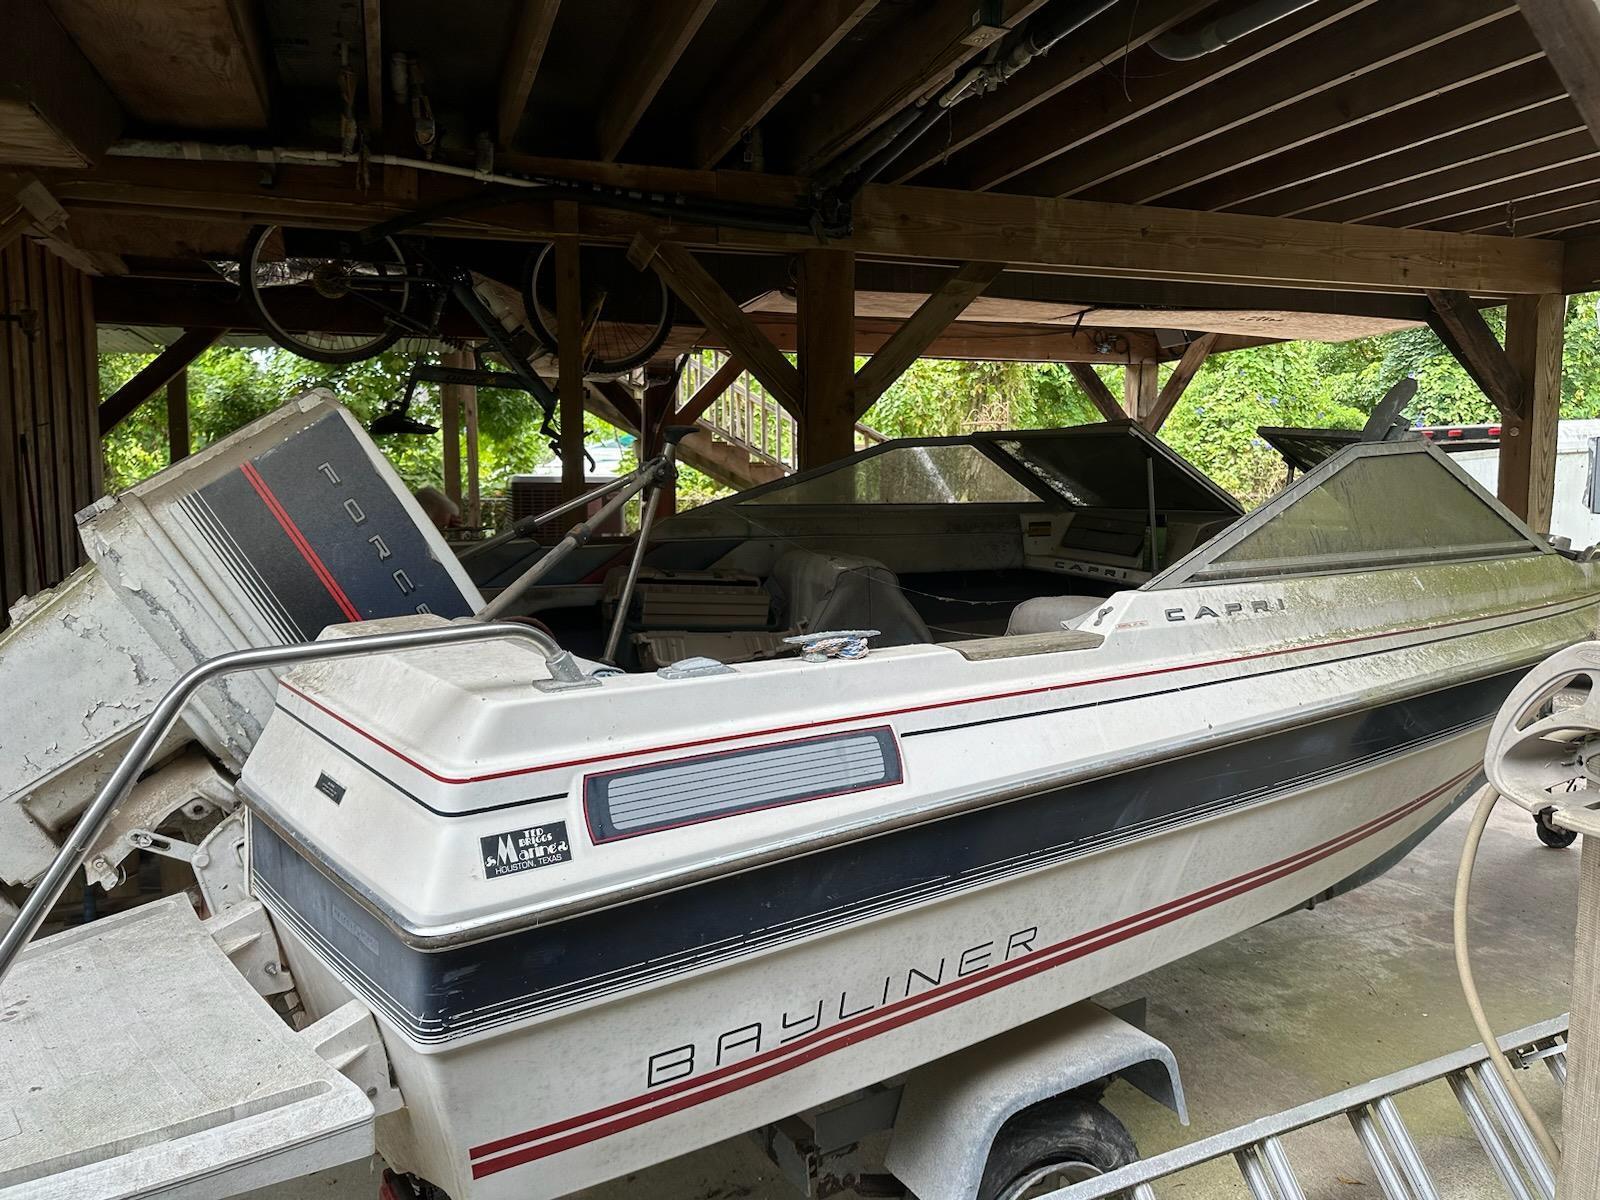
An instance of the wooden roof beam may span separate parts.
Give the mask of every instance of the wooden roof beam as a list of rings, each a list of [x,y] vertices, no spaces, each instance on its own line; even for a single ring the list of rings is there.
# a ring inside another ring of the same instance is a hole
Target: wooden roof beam
[[[497,144],[502,149],[509,149],[514,141],[551,35],[561,0],[526,0],[518,6],[518,15],[510,40],[500,79],[497,106]]]
[[[1449,95],[1476,82],[1491,81],[1508,70],[1542,61],[1542,53],[1510,11],[1449,40],[1448,46],[1405,55],[1375,70],[1308,94],[1259,117],[1242,119],[1220,138],[1199,140],[1186,150],[1169,154],[1077,194],[1087,198],[1137,203],[1171,203],[1170,196],[1219,176],[1239,165],[1247,166],[1301,146],[1311,146],[1373,118],[1406,109],[1420,100]]]
[[[1004,264],[988,262],[971,262],[960,267],[943,281],[875,354],[855,372],[853,388],[857,418],[861,417],[877,400],[933,342],[1004,270]]]
[[[1091,364],[1071,362],[1066,365],[1091,402],[1106,421],[1125,420],[1129,416]]]
[[[933,0],[920,6],[914,16],[893,23],[875,43],[862,49],[838,78],[830,77],[828,102],[787,127],[785,141],[790,170],[806,175],[865,137],[906,108],[954,79],[958,71],[996,39],[974,30],[978,8],[971,0]],[[1000,27],[1011,30],[1042,6],[1046,0],[998,0]]]
[[[124,117],[118,101],[44,0],[0,0],[0,139],[0,162],[39,167],[82,168],[93,164],[120,133]]]
[[[879,0],[814,0],[810,3],[792,5],[766,24],[753,44],[740,50],[737,62],[729,77],[710,89],[690,136],[691,160],[700,169],[714,166],[787,95],[875,7]]]
[[[1153,113],[1121,129],[1116,137],[1099,136],[1075,154],[1059,157],[1007,181],[1010,189],[1039,194],[1079,196],[1204,143],[1212,143],[1207,161],[1221,156],[1234,163],[1230,147],[1219,155],[1212,140],[1335,87],[1355,82],[1420,52],[1441,45],[1490,23],[1499,22],[1506,40],[1516,36],[1514,0],[1454,0],[1449,4],[1376,5],[1361,8],[1346,19],[1318,29],[1319,36],[1303,36],[1285,57],[1267,60],[1277,68],[1263,70],[1248,88],[1221,83],[1193,96],[1193,103]],[[1453,50],[1433,55],[1431,61],[1453,67]],[[1314,4],[1301,15],[1318,13],[1322,6]]]
[[[1415,205],[1377,219],[1372,224],[1412,228],[1424,226],[1462,233],[1484,230],[1494,234],[1533,236],[1530,219],[1596,196],[1594,180],[1600,175],[1600,151],[1595,151],[1586,158],[1501,182],[1494,182],[1430,203]]]
[[[1220,334],[1208,333],[1189,343],[1177,365],[1160,391],[1151,410],[1139,418],[1147,431],[1153,434],[1158,432],[1181,398],[1188,386],[1215,348]]]
[[[220,338],[221,331],[213,329],[187,331],[102,403],[98,407],[99,433],[103,437],[181,373],[202,353]]]
[[[1010,270],[1161,280],[1264,284],[1286,287],[1417,294],[1427,288],[1455,288],[1483,295],[1553,291],[1560,287],[1561,246],[1527,239],[1464,237],[1442,233],[999,194],[976,194],[917,187],[870,185],[857,197],[852,235],[829,243],[873,258],[943,262],[975,260],[1010,263]],[[147,217],[164,212],[189,219],[281,221],[355,228],[393,216],[397,204],[356,189],[350,173],[316,168],[282,170],[273,189],[261,189],[249,164],[167,162],[151,164],[118,159],[85,178],[61,178],[54,187],[68,209]],[[581,208],[578,231],[588,242],[624,243],[640,232],[707,250],[787,253],[818,245],[810,234],[676,224],[667,233],[658,219],[616,210]],[[552,173],[599,180],[622,179],[639,188],[774,204],[793,203],[805,185],[793,178],[540,161]],[[538,242],[558,234],[549,204],[528,203],[476,214],[467,222],[445,219],[422,228],[434,234]],[[419,175],[419,204],[453,199],[477,186],[473,181]]]
[[[1311,212],[1318,206],[1475,160],[1506,148],[1547,138],[1581,127],[1548,63],[1541,60],[1502,72],[1475,83],[1375,117],[1294,149],[1284,150],[1171,195],[1168,206],[1210,211],[1234,209],[1266,215],[1293,216]]]
[[[1126,20],[1116,9],[1086,26],[1013,77],[994,93],[969,100],[953,109],[948,118],[911,148],[893,168],[891,178],[903,182],[944,161],[1063,92],[1100,73],[1120,74],[1115,64],[1144,45],[1214,5],[1215,0],[1144,0]]]
[[[1075,152],[1095,138],[1107,135],[1174,104],[1202,88],[1253,67],[1276,51],[1295,53],[1300,41],[1370,7],[1374,0],[1338,0],[1333,5],[1314,5],[1272,24],[1270,34],[1244,39],[1220,51],[1186,62],[1172,63],[1147,50],[1129,55],[1123,68],[1101,73],[1035,107],[1006,125],[1003,135],[984,140],[953,157],[950,167],[930,173],[927,182],[981,190],[997,187],[1053,159]]]
[[[1594,139],[1600,145],[1600,7],[1592,0],[1519,0],[1522,14],[1542,47]]]
[[[627,250],[630,262],[638,269],[653,268],[674,292],[728,345],[733,356],[744,362],[748,371],[792,413],[799,415],[803,387],[796,368],[683,246],[674,242],[656,242],[642,234],[635,237]]]
[[[1430,290],[1428,296],[1435,311],[1429,325],[1505,419],[1511,419],[1521,410],[1524,388],[1522,379],[1470,296],[1460,291]]]
[[[615,161],[663,84],[715,5],[715,0],[656,0],[650,5],[637,11],[611,90],[602,103],[595,130],[598,157],[603,161]]]

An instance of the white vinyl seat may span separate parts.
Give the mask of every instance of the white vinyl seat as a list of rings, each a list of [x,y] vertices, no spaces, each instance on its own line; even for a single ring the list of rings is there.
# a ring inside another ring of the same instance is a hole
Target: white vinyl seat
[[[1006,636],[1057,632],[1070,627],[1104,603],[1104,597],[1084,596],[1049,596],[1033,598],[1022,602],[1012,610],[1006,630]]]

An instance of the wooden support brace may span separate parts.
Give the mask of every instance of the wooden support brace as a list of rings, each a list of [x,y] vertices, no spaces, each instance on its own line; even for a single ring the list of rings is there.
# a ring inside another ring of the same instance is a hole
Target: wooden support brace
[[[98,410],[99,431],[102,437],[186,369],[200,354],[216,342],[223,330],[189,330],[101,404]]]
[[[943,281],[901,326],[855,374],[854,386],[857,418],[861,417],[928,347],[1004,270],[1004,263],[972,262],[962,266]]]
[[[387,83],[382,51],[381,0],[362,0],[365,94],[368,130],[374,135],[382,132],[385,88]]]
[[[726,345],[732,354],[792,414],[800,416],[801,383],[798,370],[680,243],[657,242],[641,234],[635,236],[628,250],[629,261],[638,269],[652,268]]]
[[[1128,420],[1128,415],[1091,364],[1072,362],[1065,364],[1105,421]]]
[[[673,424],[688,425],[697,423],[704,414],[733,384],[745,370],[737,357],[729,356],[707,380],[702,384],[682,407],[670,415],[669,419]]]
[[[175,463],[188,457],[191,452],[191,442],[189,416],[189,395],[186,368],[178,372],[166,385],[166,396],[169,454],[169,463]]]
[[[1469,295],[1461,291],[1429,290],[1427,294],[1434,311],[1429,321],[1431,328],[1505,418],[1510,420],[1520,409],[1524,383]]]
[[[516,7],[520,10],[502,71],[497,108],[497,142],[501,149],[510,149],[522,119],[559,10],[559,0],[527,0]]]
[[[1211,352],[1219,337],[1217,333],[1207,333],[1188,345],[1173,372],[1162,387],[1150,411],[1140,416],[1141,423],[1151,433],[1158,432]]]
[[[636,433],[642,438],[644,434],[644,419],[638,402],[624,384],[615,380],[596,380],[590,385],[621,420],[625,430]],[[614,424],[608,415],[597,412],[602,418]]]

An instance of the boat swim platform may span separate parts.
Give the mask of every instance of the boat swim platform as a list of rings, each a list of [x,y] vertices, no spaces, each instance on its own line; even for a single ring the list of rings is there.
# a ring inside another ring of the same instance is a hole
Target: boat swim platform
[[[110,1200],[155,1194],[185,1200],[238,1195],[371,1155],[376,1107],[388,1099],[348,1078],[328,1057],[347,1062],[375,1034],[370,1015],[354,1004],[297,1033],[279,1016],[256,987],[281,990],[287,982],[260,905],[245,903],[203,924],[184,895],[178,895],[56,935],[25,953],[0,989],[0,1058],[9,1068],[0,1079],[0,1200]]]

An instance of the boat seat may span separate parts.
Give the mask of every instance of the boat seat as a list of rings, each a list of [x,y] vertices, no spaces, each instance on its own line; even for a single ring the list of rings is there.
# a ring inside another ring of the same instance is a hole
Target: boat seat
[[[1103,597],[1087,596],[1048,596],[1032,598],[1021,603],[1013,609],[1005,632],[1007,636],[1052,633],[1074,627],[1076,622],[1091,613],[1105,602]]]
[[[927,626],[903,594],[897,576],[880,562],[863,557],[795,549],[783,553],[774,565],[769,587],[785,606],[788,626],[800,632],[819,632],[831,630],[876,629],[881,633],[871,641],[876,646],[895,646],[927,643],[932,640]]]

